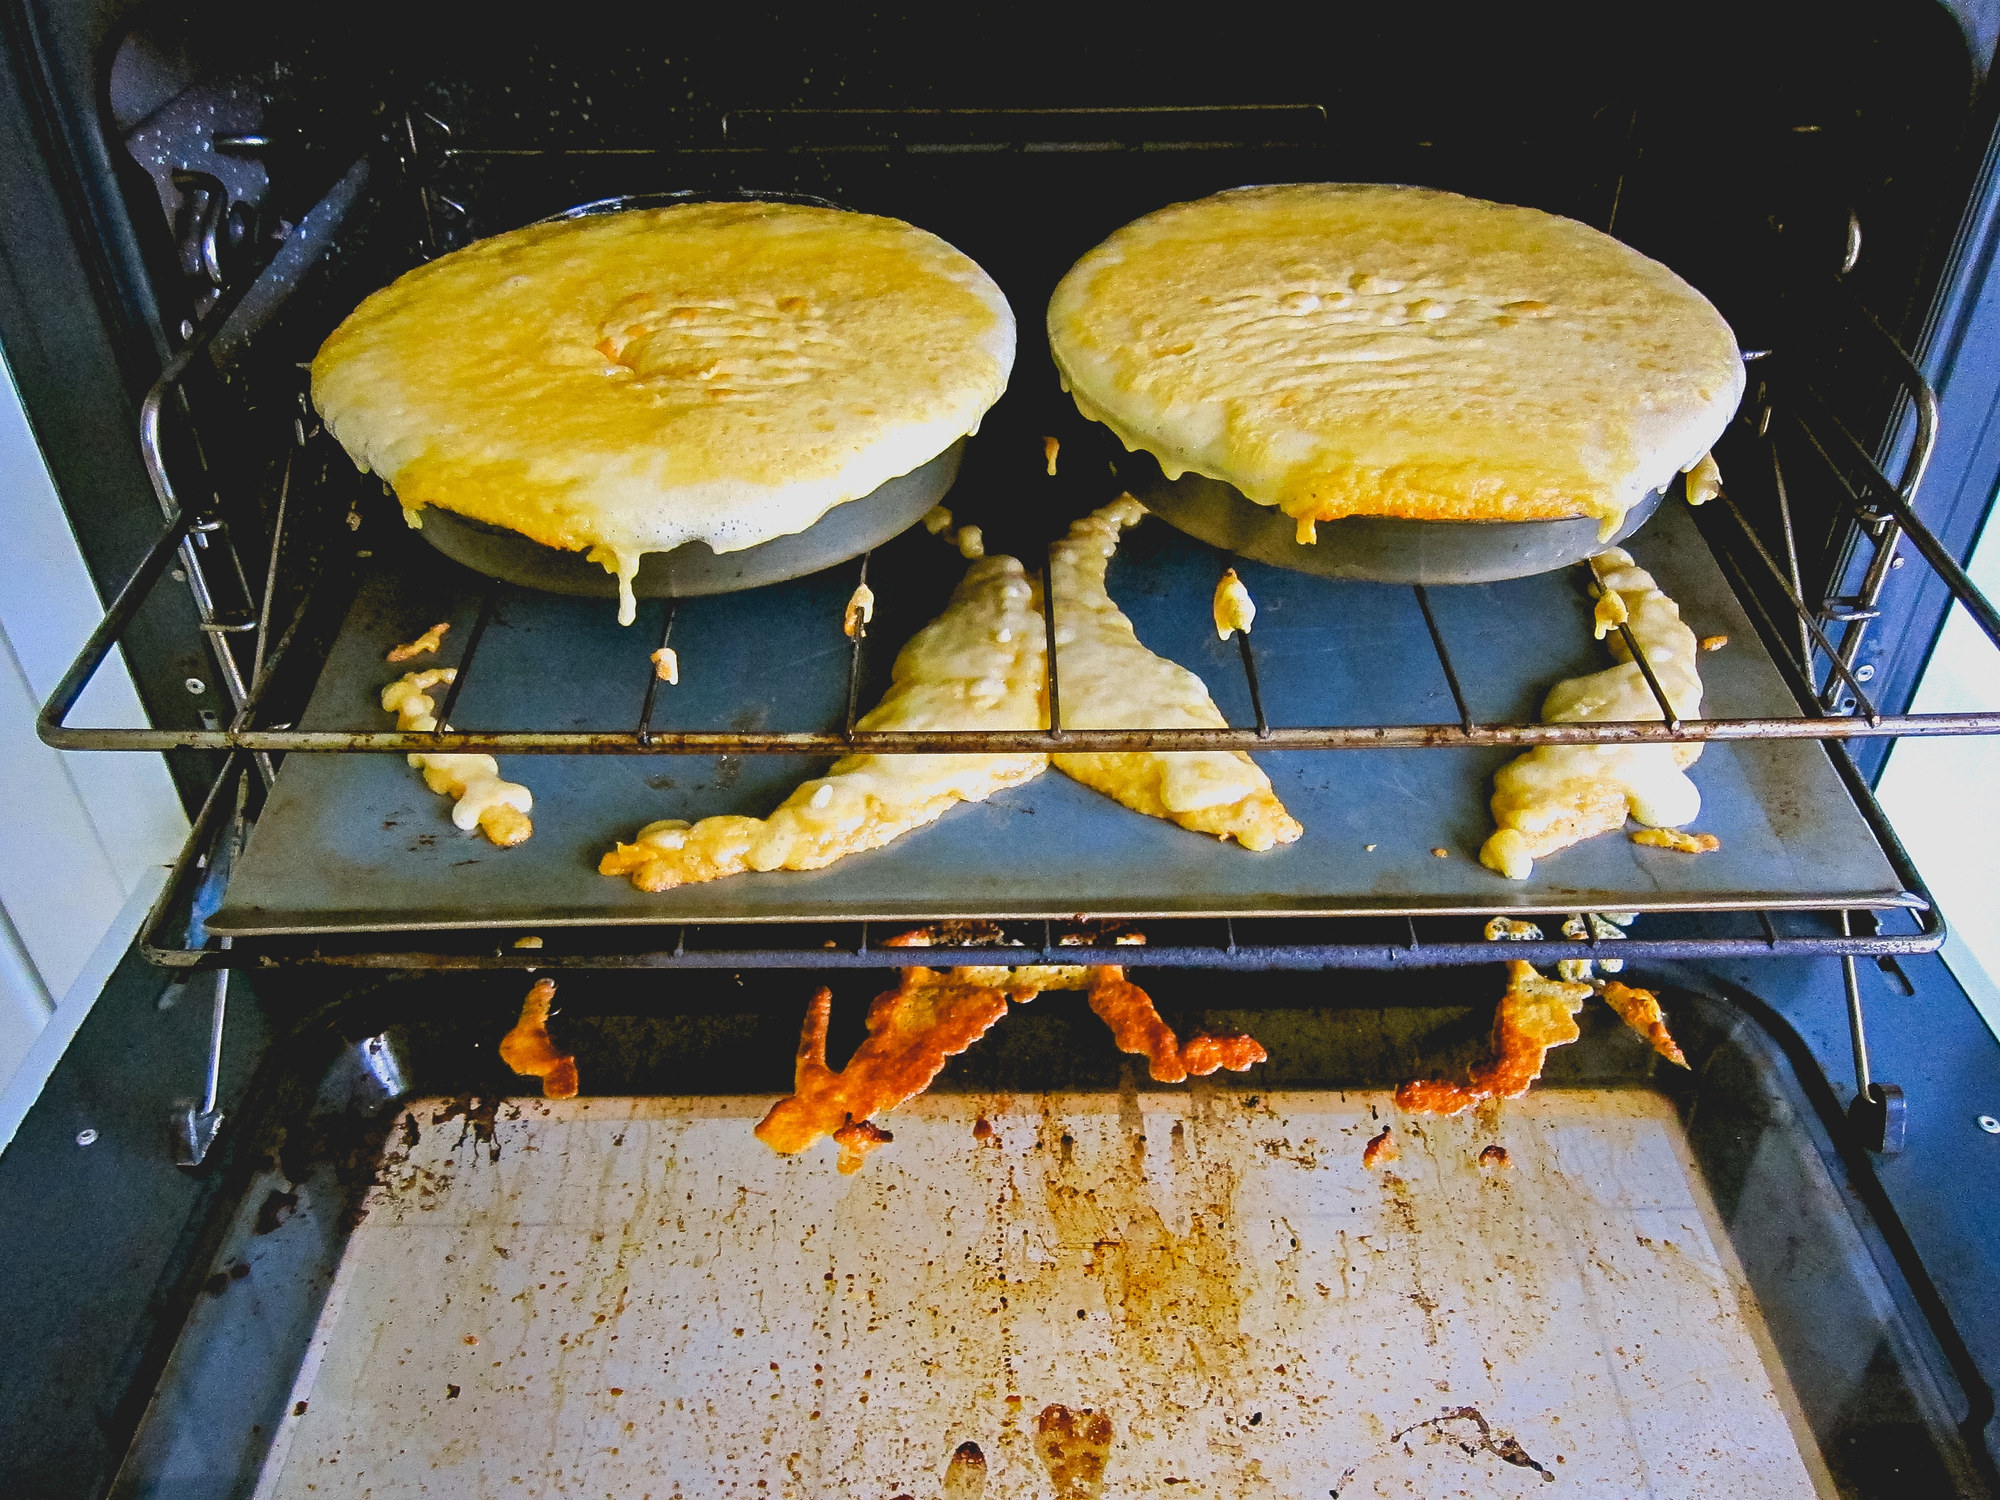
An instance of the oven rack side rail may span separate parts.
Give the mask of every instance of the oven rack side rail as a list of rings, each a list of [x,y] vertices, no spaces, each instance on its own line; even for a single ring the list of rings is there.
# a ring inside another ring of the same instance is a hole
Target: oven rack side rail
[[[1855,661],[1860,632],[1876,614],[1870,594],[1807,605],[1795,545],[1790,496],[1774,428],[1782,423],[1805,442],[1833,480],[1836,505],[1859,545],[1873,550],[1865,578],[1876,595],[1906,541],[2000,648],[2000,615],[1915,513],[1911,501],[1936,439],[1937,401],[1921,373],[1861,308],[1917,418],[1918,434],[1898,482],[1888,480],[1863,443],[1807,380],[1796,381],[1799,400],[1781,409],[1767,381],[1741,420],[1770,451],[1781,539],[1776,551],[1727,494],[1714,502],[1727,517],[1730,543],[1718,547],[1801,707],[1797,715],[1744,718],[1679,716],[1629,625],[1618,628],[1661,713],[1657,720],[1541,723],[1480,721],[1470,711],[1453,656],[1422,585],[1412,586],[1435,656],[1458,713],[1457,722],[1279,727],[1271,724],[1250,636],[1236,636],[1254,723],[1223,728],[1073,729],[1062,724],[1054,590],[1044,561],[1042,607],[1049,644],[1049,728],[1041,730],[865,731],[855,726],[866,641],[857,635],[847,650],[846,722],[813,732],[686,731],[654,726],[657,683],[649,673],[628,730],[441,730],[299,729],[259,721],[267,690],[285,667],[320,578],[308,577],[291,625],[272,639],[286,509],[298,457],[315,437],[301,424],[285,463],[263,588],[253,587],[222,508],[184,505],[167,460],[161,426],[171,410],[193,419],[184,379],[200,346],[185,350],[164,372],[141,408],[141,443],[166,522],[37,716],[37,735],[54,749],[103,751],[250,751],[268,785],[273,755],[286,753],[729,754],[873,754],[1410,749],[1802,739],[1835,740],[2000,733],[2000,710],[1887,714],[1872,701]],[[233,716],[229,725],[198,729],[72,726],[69,715],[144,603],[175,561],[194,597]],[[494,585],[460,650],[438,722],[445,725],[475,666],[479,640],[505,585]],[[241,581],[242,611],[232,616],[220,609],[203,559],[218,554],[227,561],[218,571]],[[217,487],[203,468],[186,488],[213,497]],[[1785,602],[1776,615],[1756,598],[1759,588]],[[680,606],[670,603],[664,632],[670,636]]]

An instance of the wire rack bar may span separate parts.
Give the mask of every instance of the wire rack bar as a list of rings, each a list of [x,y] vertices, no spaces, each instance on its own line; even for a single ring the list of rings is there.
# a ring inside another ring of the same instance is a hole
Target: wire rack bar
[[[655,709],[660,679],[657,661],[650,657],[638,724],[635,734],[640,743],[649,748],[653,745],[652,719]],[[658,651],[668,650],[678,610],[678,600],[668,598],[663,614],[663,622]]]
[[[444,699],[436,717],[440,730],[425,736],[433,739],[449,725],[451,716],[469,678],[477,651],[493,615],[500,589],[496,588],[486,591],[477,615],[466,637]]]
[[[1806,650],[1802,664],[1810,670],[1813,644],[1828,655],[1833,674],[1853,691],[1869,724],[1879,726],[1884,720],[1841,654],[1834,648],[1809,610],[1805,608],[1794,586],[1736,503],[1726,495],[1719,499],[1726,512],[1735,520],[1756,553],[1773,575],[1797,614],[1802,628]]]
[[[1236,632],[1240,657],[1252,706],[1257,735],[1260,741],[1269,741],[1271,732],[1263,702],[1258,669],[1248,630],[1240,630]]]
[[[1662,713],[1662,719],[1669,731],[1679,732],[1684,723],[1671,701],[1641,645],[1628,623],[1620,622],[1617,628],[1633,662],[1638,666],[1647,685]]]
[[[854,736],[859,710],[859,695],[862,675],[863,645],[866,633],[866,624],[857,618],[851,640],[845,693],[844,734],[849,740]],[[860,560],[857,577],[856,592],[866,588],[869,563],[872,552],[864,552]]]
[[[1049,727],[1045,738],[1047,744],[1039,744],[1032,748],[1053,750],[1059,744],[1069,749],[1072,736],[1062,728],[1060,707],[1057,628],[1055,619],[1052,563],[1054,543],[1041,561],[1041,606],[1045,631],[1046,673]],[[1093,743],[1084,743],[1081,748],[1087,750],[1101,748]],[[1085,732],[1084,739],[1090,740],[1090,732]]]
[[[240,749],[258,752],[569,754],[836,755],[852,752],[879,755],[1334,750],[1618,745],[1757,740],[1819,740],[2000,734],[2000,713],[1967,711],[1858,718],[1787,717],[1683,720],[1677,728],[1659,720],[1500,724],[1430,724],[1247,728],[858,731],[851,736],[839,731],[655,731],[644,741],[636,731],[378,731],[106,729],[69,727],[45,721],[38,726],[44,742],[59,749],[96,750]]]
[[[1460,717],[1461,727],[1468,736],[1475,732],[1475,721],[1463,692],[1458,675],[1433,612],[1426,586],[1417,583],[1413,588],[1427,631]]]
[[[1801,716],[1680,720],[1638,642],[1626,639],[1665,717],[1656,722],[1483,725],[1475,721],[1426,589],[1415,591],[1431,642],[1452,691],[1459,723],[1272,727],[1252,648],[1239,644],[1256,718],[1255,729],[1071,729],[1062,722],[1056,611],[1049,560],[1041,562],[1042,610],[1049,665],[1050,720],[1048,730],[873,733],[854,728],[862,663],[859,643],[848,653],[848,717],[839,732],[656,732],[647,718],[633,731],[502,729],[421,733],[369,728],[305,730],[259,723],[260,682],[239,695],[231,650],[218,637],[215,652],[238,708],[226,729],[72,728],[65,720],[177,547],[187,560],[200,517],[185,521],[166,470],[158,423],[186,363],[178,358],[164,373],[142,412],[146,452],[164,508],[181,529],[157,542],[47,703],[38,721],[38,734],[53,747],[76,750],[247,750],[259,757],[260,772],[273,754],[460,752],[527,754],[875,754],[1398,749],[1808,739],[2000,733],[2000,711],[1890,715],[1880,713],[1800,595],[1793,577],[1732,502],[1727,508],[1794,613],[1801,640],[1825,652],[1835,676],[1866,710],[1859,718],[1808,700]],[[2000,617],[1808,382],[1800,384],[1806,400],[1790,414],[1830,470],[1849,504],[1884,527],[1893,523],[1999,645]],[[448,714],[469,677],[472,653],[494,600],[490,594],[445,701]],[[1806,412],[1831,422],[1852,471],[1823,444]],[[1921,390],[1914,391],[1920,413],[1930,409]],[[1809,651],[1801,670],[1814,675]],[[267,602],[254,611],[268,620]]]
[[[797,949],[756,945],[754,929],[736,929],[745,945],[708,947],[673,945],[639,951],[606,952],[588,929],[575,935],[581,951],[465,952],[420,948],[344,951],[316,945],[291,951],[245,946],[246,940],[194,955],[198,962],[173,964],[170,950],[146,950],[149,960],[175,968],[321,968],[367,970],[599,971],[643,970],[890,969],[910,966],[1119,964],[1131,967],[1259,971],[1267,970],[1424,969],[1474,966],[1518,958],[1544,967],[1564,960],[1618,958],[1633,964],[1692,959],[1878,957],[1919,956],[1937,951],[1942,928],[1937,935],[1703,935],[1666,939],[1630,938],[1614,946],[1585,940],[1532,942],[1339,940],[1316,943],[1185,943],[1155,940],[1142,947],[990,947],[861,948],[855,932],[846,946]],[[698,938],[716,938],[716,927],[689,929]]]

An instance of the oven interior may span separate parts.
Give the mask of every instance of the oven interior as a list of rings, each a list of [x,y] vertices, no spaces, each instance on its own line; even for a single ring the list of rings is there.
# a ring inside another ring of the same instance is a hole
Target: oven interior
[[[1144,979],[1171,1016],[1243,1024],[1272,1049],[1263,1071],[1200,1090],[1188,1110],[1328,1109],[1476,1054],[1496,989],[1484,916],[1518,903],[1445,892],[1429,904],[1113,901],[1053,869],[1028,894],[926,902],[919,867],[901,905],[774,906],[748,925],[729,896],[665,916],[500,909],[475,897],[261,922],[232,877],[334,822],[399,762],[284,738],[382,731],[342,672],[447,591],[464,640],[465,728],[623,737],[560,760],[580,785],[765,800],[833,755],[938,591],[936,552],[911,535],[869,559],[886,618],[863,649],[779,646],[846,597],[844,571],[773,587],[769,605],[695,600],[642,612],[629,650],[578,602],[509,597],[437,559],[317,426],[300,367],[347,309],[408,267],[473,239],[599,199],[664,192],[787,191],[913,220],[967,251],[1008,291],[1023,331],[1012,387],[971,445],[948,505],[1025,559],[1121,484],[1127,455],[1076,417],[1041,344],[1038,309],[1076,255],[1140,212],[1243,182],[1327,179],[1424,183],[1575,215],[1669,263],[1719,305],[1753,360],[1750,401],[1719,449],[1730,502],[1670,522],[1769,680],[1740,713],[1810,721],[1830,737],[1744,745],[1742,756],[1803,755],[1744,794],[1772,827],[1773,864],[1720,897],[1605,880],[1527,902],[1549,931],[1508,956],[1601,958],[1609,938],[1561,919],[1626,903],[1645,913],[1617,950],[1663,991],[1694,1068],[1685,1078],[1602,1024],[1550,1062],[1549,1105],[1619,1113],[1648,1098],[1708,1205],[1718,1284],[1746,1290],[1747,1328],[1812,1488],[1837,1494],[1984,1493],[1989,1395],[1873,1191],[1861,1126],[1783,1020],[1686,962],[1815,956],[1854,971],[1936,948],[1944,929],[1866,789],[1884,741],[1855,728],[1901,713],[1952,589],[1916,537],[1931,520],[1947,553],[1960,519],[1894,509],[1925,457],[1922,380],[1901,351],[1925,346],[1990,119],[1977,14],[1914,5],[1727,8],[1661,17],[1247,13],[1194,38],[1137,15],[1007,9],[658,17],[547,34],[431,37],[241,8],[141,10],[98,38],[74,80],[103,122],[130,288],[161,335],[154,479],[169,520],[147,589],[194,584],[211,664],[156,722],[201,797],[194,836],[145,941],[251,1080],[223,1120],[213,1079],[179,1142],[214,1180],[163,1278],[157,1329],[125,1371],[114,1445],[135,1434],[120,1493],[274,1493],[370,1430],[324,1436],[309,1371],[341,1339],[356,1227],[422,1213],[395,1171],[402,1133],[448,1132],[471,1163],[529,1103],[492,1054],[531,968],[562,977],[561,1029],[593,1106],[681,1111],[782,1089],[811,970],[836,988],[835,1056],[856,1040],[895,925],[941,916],[1003,917],[1012,962],[1071,960],[1086,917],[1145,920]],[[1477,727],[1520,720],[1530,677],[1474,704],[1439,634],[1481,642],[1508,619],[1505,590],[1382,601],[1356,585],[1340,603],[1391,621],[1349,651],[1389,650],[1427,675],[1408,704],[1315,702],[1305,670],[1215,651],[1202,675],[1230,673],[1232,725]],[[1046,996],[947,1070],[935,1123],[1028,1099],[1019,1169],[1059,1196],[1068,1109],[1174,1110],[1121,1065],[1073,996]],[[663,629],[787,664],[739,698],[661,702],[633,669]],[[1120,560],[1134,617],[1171,632],[1206,551],[1161,537]],[[1428,749],[1300,749],[1272,759],[1365,765],[1473,784],[1511,751],[1434,734]],[[1462,1417],[1411,1450],[1535,1492],[1545,1475]],[[1351,1461],[1301,1415],[1283,1461],[1336,1494]],[[984,1438],[1003,1490],[1042,1480],[1032,1424]],[[1084,1406],[1153,1379],[1114,1338]],[[1451,1227],[1406,1228],[1388,1195],[1378,1205],[1404,1271]],[[1442,1182],[1478,1142],[1452,1124],[1420,1148]],[[841,1467],[818,1447],[819,1477],[918,1486],[916,1471]],[[1813,857],[1833,827],[1863,869],[1843,884]],[[628,1281],[676,1286],[690,1249],[679,1241]],[[1817,787],[1804,821],[1784,824],[1774,780]],[[593,1135],[575,1170],[628,1173],[630,1162]],[[820,733],[816,760],[756,743],[781,729]],[[741,1374],[729,1331],[689,1367]],[[1214,1131],[1205,1150],[1269,1159],[1258,1139]],[[287,773],[319,798],[286,826]],[[659,1399],[686,1400],[700,1381],[669,1369]],[[497,1394],[463,1441],[518,1411]],[[1474,684],[1501,669],[1474,650],[1456,662]],[[1231,1414],[1205,1437],[1265,1442]],[[1061,434],[1062,472],[1042,474],[1044,436]],[[410,1406],[455,1431],[465,1407]],[[1308,683],[1305,700],[1260,695],[1259,684]],[[522,1349],[565,1331],[548,1318],[521,1333]],[[954,1358],[949,1338],[896,1358]],[[1121,845],[1127,867],[1176,855]],[[1202,1484],[1247,1482],[1218,1459]]]

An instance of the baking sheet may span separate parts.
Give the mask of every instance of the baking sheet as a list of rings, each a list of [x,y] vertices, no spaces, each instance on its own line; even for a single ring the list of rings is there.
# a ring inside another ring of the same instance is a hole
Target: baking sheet
[[[600,854],[654,819],[766,813],[828,760],[786,756],[514,756],[501,769],[534,790],[535,837],[508,851],[452,827],[448,799],[431,794],[400,756],[291,755],[210,928],[231,935],[580,924],[1063,916],[1234,915],[1878,907],[1912,902],[1817,742],[1711,743],[1692,773],[1704,797],[1698,828],[1720,836],[1722,849],[1696,858],[1604,836],[1538,862],[1529,882],[1510,882],[1478,865],[1493,771],[1513,753],[1503,750],[1289,752],[1258,757],[1306,834],[1294,845],[1258,855],[1132,812],[1054,772],[822,872],[750,874],[654,895],[595,872]],[[1332,581],[1239,562],[1260,611],[1253,641],[1273,725],[1453,722],[1456,714],[1409,588]],[[855,572],[842,568],[748,593],[682,602],[673,632],[682,683],[660,689],[655,729],[820,730],[842,722],[847,644],[839,625]],[[638,624],[622,631],[604,604],[512,590],[503,593],[453,717],[459,728],[632,728],[665,608],[642,604]],[[1484,721],[1532,720],[1552,682],[1608,663],[1572,573],[1430,591],[1473,713]],[[399,672],[383,653],[442,617],[457,622],[438,663],[452,663],[489,584],[454,565],[431,558],[381,569],[362,589],[301,727],[393,727],[375,697]],[[1254,722],[1235,646],[1216,641],[1208,605],[1224,556],[1153,519],[1127,534],[1109,585],[1148,646],[1200,673],[1233,724]],[[1718,717],[1790,714],[1794,704],[1682,504],[1668,504],[1630,544],[1701,636],[1728,634],[1730,645],[1702,658],[1705,712]],[[938,610],[963,563],[918,528],[876,553],[869,577],[881,604],[868,644],[873,702],[898,644]]]
[[[1833,1492],[1668,1100],[1645,1090],[1541,1091],[1511,1105],[1498,1131],[1464,1119],[1406,1127],[1392,1171],[1363,1170],[1359,1155],[1390,1099],[1377,1092],[1133,1092],[920,1097],[893,1115],[895,1139],[851,1179],[834,1172],[832,1147],[779,1159],[750,1135],[762,1099],[610,1098],[508,1106],[482,1135],[459,1102],[414,1102],[346,1250],[256,1489],[260,1500],[437,1494],[971,1497],[947,1472],[962,1444],[979,1446],[988,1500],[1142,1496],[1808,1496]],[[1062,1472],[1038,1436],[1047,1414],[1066,1408],[1085,1437]],[[1482,1169],[1476,1153],[1497,1137],[1516,1165]]]

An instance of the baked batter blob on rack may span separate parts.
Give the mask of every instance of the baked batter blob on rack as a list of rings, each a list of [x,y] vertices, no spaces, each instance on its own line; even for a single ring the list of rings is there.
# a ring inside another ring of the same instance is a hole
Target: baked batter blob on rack
[[[1060,375],[1084,416],[1107,424],[1128,447],[1153,453],[1170,479],[1193,470],[1295,518],[1301,543],[1314,540],[1314,523],[1359,514],[1445,521],[1598,517],[1608,539],[1629,507],[1704,457],[1740,402],[1745,378],[1734,336],[1714,306],[1667,267],[1575,220],[1425,188],[1308,183],[1242,188],[1161,209],[1119,229],[1066,273],[1047,309],[1048,336]]]
[[[979,801],[1040,774],[1051,758],[1035,753],[1007,755],[850,756],[799,788],[766,819],[731,815],[650,823],[599,861],[601,874],[629,876],[639,889],[658,892],[749,871],[817,869],[932,822],[960,801]],[[946,610],[899,652],[886,697],[856,724],[860,730],[1039,729],[1047,727],[1045,632],[1038,584],[1013,557],[997,555],[972,562]],[[1123,496],[1074,524],[1052,553],[1051,575],[1056,592],[1056,635],[1066,728],[1227,727],[1198,676],[1148,650],[1105,591],[1105,573],[1121,529],[1146,515],[1137,500]],[[1261,851],[1302,834],[1251,757],[1233,751],[1056,755],[1059,770],[1136,810]]]
[[[421,770],[429,790],[455,799],[451,816],[455,826],[464,831],[480,830],[493,843],[506,848],[524,842],[534,831],[529,815],[534,800],[527,787],[500,779],[496,758],[483,754],[409,753],[408,764]],[[382,709],[397,714],[399,730],[429,732],[439,729],[430,689],[453,682],[456,669],[428,669],[409,673],[381,690]]]
[[[1655,994],[1611,981],[1600,987],[1589,982],[1547,978],[1525,961],[1509,960],[1509,982],[1494,1016],[1491,1059],[1473,1068],[1466,1083],[1435,1079],[1402,1084],[1394,1099],[1407,1112],[1454,1116],[1489,1098],[1520,1098],[1541,1075],[1548,1051],[1577,1040],[1581,1032],[1574,1017],[1594,991],[1602,995],[1621,1019],[1666,1059],[1685,1068],[1686,1060],[1669,1034]]]
[[[939,238],[896,219],[788,203],[727,201],[583,216],[513,230],[426,263],[370,297],[325,341],[312,366],[313,400],[354,462],[389,482],[414,526],[433,504],[567,551],[582,549],[619,579],[621,624],[633,620],[632,582],[643,555],[700,540],[721,554],[806,530],[830,509],[917,468],[972,431],[1005,387],[1016,345],[1013,316],[997,285],[973,262]]]
[[[720,815],[691,825],[674,819],[649,824],[600,860],[601,874],[629,876],[637,888],[656,892],[748,871],[817,869],[934,821],[958,802],[979,801],[1038,776],[1048,765],[1047,755],[1030,753],[1006,755],[847,756],[824,776],[805,782],[768,818]],[[1036,588],[1016,558],[995,555],[970,565],[944,613],[915,635],[895,659],[890,690],[856,725],[861,730],[1038,729],[1045,727],[1045,646]]]
[[[1685,771],[1702,753],[1700,743],[1679,744],[1539,746],[1499,769],[1490,806],[1498,829],[1481,847],[1481,863],[1510,879],[1527,879],[1536,860],[1590,837],[1623,828],[1628,815],[1649,827],[1679,827],[1698,816],[1701,795]],[[1559,682],[1543,702],[1544,722],[1661,720],[1663,713],[1617,625],[1629,629],[1679,717],[1697,716],[1702,696],[1696,637],[1680,618],[1679,607],[1625,551],[1612,547],[1590,559],[1598,589],[1597,629],[1618,664],[1596,673]]]
[[[797,1054],[794,1092],[776,1102],[756,1128],[757,1137],[782,1154],[801,1152],[828,1135],[840,1146],[839,1171],[859,1171],[868,1153],[894,1138],[870,1119],[925,1091],[949,1057],[964,1052],[1005,1015],[1011,1003],[1029,1002],[1044,991],[1083,990],[1122,1051],[1148,1057],[1153,1079],[1171,1083],[1226,1067],[1239,1071],[1266,1060],[1266,1051],[1249,1036],[1197,1034],[1183,1047],[1144,991],[1127,979],[1121,966],[974,966],[943,970],[915,967],[902,970],[898,986],[873,1000],[866,1021],[867,1035],[842,1070],[828,1068],[825,1057],[832,996],[822,987],[809,1003]],[[925,946],[925,941],[907,940],[900,946]]]
[[[1106,573],[1123,529],[1144,519],[1147,511],[1128,494],[1074,523],[1050,554],[1062,726],[1072,729],[1169,728],[1225,728],[1227,724],[1198,675],[1148,650],[1106,591]],[[1056,769],[1135,810],[1260,851],[1298,839],[1303,831],[1272,790],[1269,778],[1246,753],[1228,751],[1057,754]]]

